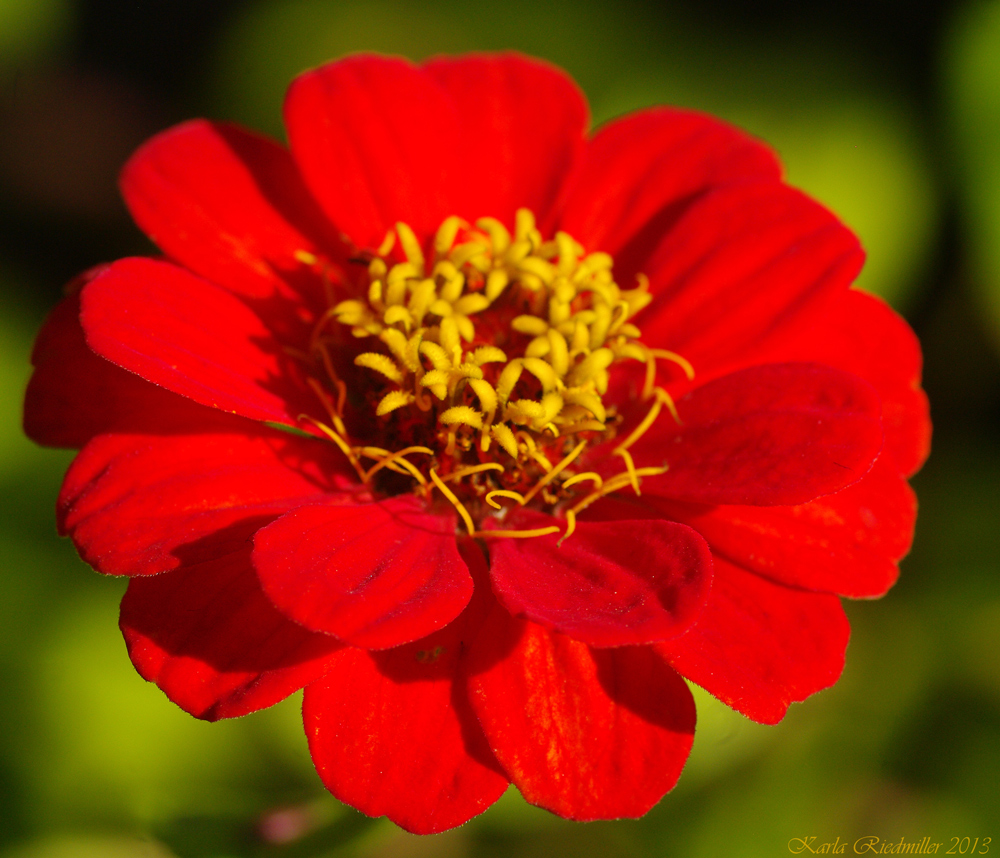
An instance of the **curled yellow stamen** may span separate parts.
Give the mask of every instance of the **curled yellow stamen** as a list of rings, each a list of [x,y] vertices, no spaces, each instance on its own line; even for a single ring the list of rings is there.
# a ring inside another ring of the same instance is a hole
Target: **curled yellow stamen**
[[[682,356],[672,351],[660,349],[649,349],[649,352],[656,357],[671,361],[681,367],[685,374],[688,380],[693,380],[695,376],[695,371],[691,363]]]
[[[620,456],[624,459],[626,466],[628,475],[636,496],[640,496],[641,492],[638,478],[633,458],[626,448],[616,451],[616,454]]]
[[[489,505],[498,510],[502,509],[502,505],[494,501],[493,498],[498,497],[503,497],[515,500],[518,504],[523,505],[525,501],[523,495],[515,491],[499,489],[490,492],[485,496],[485,500]]]
[[[637,427],[629,434],[625,440],[618,444],[614,450],[614,454],[618,455],[622,451],[626,450],[639,440],[652,425],[658,417],[664,403],[659,394],[661,389],[657,389],[657,395],[650,409],[647,414]]]
[[[631,483],[633,478],[632,474],[626,472],[615,476],[606,481],[603,486],[585,497],[570,508],[567,512],[579,513],[601,498],[618,490]],[[662,474],[669,469],[665,466],[660,467],[650,467],[636,468],[634,476],[638,478]]]
[[[303,414],[298,416],[299,422],[306,422],[314,426],[335,442],[348,459],[356,471],[362,482],[366,482],[366,477],[365,472],[353,450],[347,443],[337,432],[324,424],[308,415]]]
[[[562,536],[556,543],[557,547],[561,547],[562,542],[571,536],[575,532],[576,526],[576,514],[571,510],[566,510],[565,515],[567,525],[566,529]]]
[[[426,447],[420,446],[411,446],[392,453],[385,458],[379,461],[367,472],[365,482],[369,481],[373,475],[383,468],[393,463],[398,463],[404,467],[410,466],[408,470],[412,469],[411,471],[422,485],[426,483],[419,471],[407,461],[404,457],[412,453],[421,453],[433,455],[434,451]]]
[[[488,530],[476,531],[470,535],[482,538],[530,538],[548,535],[559,532],[560,529],[558,525],[530,530]]]
[[[586,446],[587,441],[580,441],[568,455],[567,455],[554,467],[536,483],[534,487],[525,495],[524,503],[526,504],[540,491],[549,484],[567,467],[577,458]]]
[[[478,535],[475,528],[472,518],[464,506],[455,494],[451,490],[441,479],[434,468],[429,469],[429,475],[436,486],[454,507],[463,520],[470,536]]]
[[[470,466],[456,470],[450,473],[443,478],[446,481],[457,481],[467,476],[491,470],[495,471],[504,472],[503,466],[498,463],[484,463],[478,465]]]
[[[594,483],[596,488],[600,489],[603,484],[603,480],[599,474],[591,471],[578,474],[566,480],[562,483],[562,487],[566,489],[580,482],[589,480]]]

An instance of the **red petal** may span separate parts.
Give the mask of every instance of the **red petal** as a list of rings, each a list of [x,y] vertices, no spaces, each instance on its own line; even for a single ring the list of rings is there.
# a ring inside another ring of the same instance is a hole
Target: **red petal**
[[[745,369],[707,383],[678,401],[679,425],[666,414],[630,449],[637,465],[669,463],[668,472],[648,479],[651,490],[657,495],[690,501],[718,504],[786,505],[803,503],[855,483],[869,470],[882,445],[879,399],[870,385],[855,376],[817,364],[770,364]]]
[[[258,316],[232,294],[169,263],[136,258],[118,261],[87,285],[82,294],[81,320],[89,346],[99,355],[153,383],[205,405],[255,419],[296,425],[298,416],[319,407],[314,395],[308,391],[297,368]]]
[[[931,430],[927,397],[920,387],[922,359],[919,341],[905,321],[880,299],[856,290],[848,290],[829,310],[819,324],[800,331],[794,341],[781,346],[779,360],[813,360],[846,370],[868,380],[878,392],[882,401],[882,417],[887,451],[893,458],[901,473],[908,476],[918,471],[929,453]]]
[[[121,177],[122,191],[134,220],[160,248],[183,266],[249,300],[253,307],[271,310],[267,320],[273,326],[277,310],[282,313],[280,331],[296,330],[302,325],[303,295],[292,289],[290,283],[315,299],[321,299],[321,283],[296,257],[303,251],[318,254],[317,237],[335,250],[338,245],[323,215],[304,187],[289,153],[276,143],[233,126],[196,120],[165,131],[144,144],[127,163]]]
[[[721,506],[713,507],[672,502],[643,495],[642,500],[668,519],[683,521],[698,531],[711,544],[713,553],[721,554],[741,566],[791,586],[835,593],[855,599],[882,596],[895,582],[898,576],[897,562],[909,551],[916,517],[916,498],[907,484],[883,455],[863,479],[843,490],[800,506],[780,507]]]
[[[352,645],[370,649],[389,648],[416,640],[446,625],[457,617],[472,596],[473,582],[456,546],[453,516],[427,513],[413,496],[397,496],[378,503],[353,506],[309,506],[292,511],[255,535],[254,562],[266,593],[281,611],[308,629],[329,633]]]
[[[836,682],[842,672],[850,628],[837,596],[801,591],[770,582],[716,557],[712,595],[696,626],[680,638],[654,646],[683,675],[751,719],[764,723],[780,722],[791,702],[800,701]]]
[[[402,59],[357,55],[302,74],[291,85],[285,103],[285,121],[293,154],[312,193],[336,225],[360,247],[378,247],[390,226],[403,219],[422,237],[433,233],[445,218],[457,212],[456,205],[468,177],[460,120],[454,103],[428,73]]]
[[[715,187],[740,180],[780,180],[781,167],[771,150],[745,133],[710,116],[669,107],[641,111],[605,125],[589,143],[582,165],[563,210],[562,227],[589,250],[603,250],[615,256],[618,266],[638,271],[662,236],[697,196]]]
[[[122,601],[120,623],[134,666],[144,678],[157,684],[168,697],[192,715],[209,720],[239,716],[272,705],[324,674],[333,665],[334,653],[341,645],[330,637],[309,632],[282,616],[263,595],[250,563],[250,541],[212,560],[153,577],[133,579]]]
[[[94,438],[78,456],[66,475],[58,504],[60,530],[72,537],[83,559],[105,574],[150,575],[216,557],[220,545],[248,542],[254,532],[288,510],[307,503],[330,502],[330,493],[345,489],[342,456],[329,445],[256,426],[253,434],[207,434],[161,437],[145,435],[107,435]]]
[[[27,388],[24,411],[24,428],[27,435],[40,444],[59,447],[81,447],[95,435],[111,431],[164,433],[229,428],[239,419],[200,405],[157,387],[98,356],[87,346],[79,320],[80,296],[73,293],[54,308],[38,335],[32,356],[35,369]]]
[[[581,821],[642,816],[674,785],[690,751],[695,723],[694,700],[682,679],[647,646],[596,650],[530,622],[513,620],[497,606],[477,638],[469,657],[469,687],[472,703],[497,758],[527,801],[565,817]]]
[[[482,615],[473,602],[460,617],[443,629],[415,643],[377,653],[347,648],[335,657],[335,664],[324,680],[307,687],[302,710],[312,758],[325,785],[339,799],[372,816],[386,815],[399,826],[416,833],[434,833],[459,825],[488,808],[509,785],[492,753],[467,700],[459,671],[460,658]],[[462,554],[471,564],[485,565],[480,550],[474,545]]]
[[[710,370],[743,360],[748,351],[803,324],[853,281],[863,264],[863,253],[856,238],[829,212],[797,190],[775,182],[756,182],[716,189],[693,203],[664,238],[643,269],[649,277],[656,297],[637,320],[646,344],[670,349],[687,357],[703,380]]]
[[[459,211],[472,218],[488,215],[513,225],[515,209],[528,206],[543,224],[546,220],[569,172],[582,153],[588,121],[587,103],[574,81],[556,67],[512,53],[435,59],[424,66],[425,71],[447,91],[457,108],[463,130],[464,147],[475,154],[476,166],[464,182],[469,198]]]
[[[497,597],[511,614],[531,620],[591,646],[603,647],[645,643],[671,638],[685,631],[696,619],[711,586],[711,554],[703,539],[691,528],[671,522],[645,520],[579,524],[573,534],[559,545],[560,534],[526,539],[498,538],[489,542],[492,584]],[[540,515],[523,515],[511,524],[524,529],[544,527],[554,519]]]

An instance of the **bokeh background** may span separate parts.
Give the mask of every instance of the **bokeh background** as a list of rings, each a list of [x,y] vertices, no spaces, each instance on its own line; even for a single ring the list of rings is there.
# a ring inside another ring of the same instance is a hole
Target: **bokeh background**
[[[861,835],[915,842],[927,835],[955,853],[1000,849],[1000,153],[1000,1],[920,0],[561,0],[470,4],[451,0],[0,0],[0,784],[0,855],[4,858],[216,858],[220,856],[769,856],[787,854],[793,837],[852,844]],[[193,115],[232,119],[279,136],[281,94],[295,72],[348,52],[367,48],[421,58],[438,52],[516,47],[568,68],[590,97],[596,124],[637,107],[664,102],[710,110],[770,141],[783,156],[789,179],[832,207],[860,234],[870,255],[860,285],[882,295],[908,317],[923,341],[936,431],[932,458],[914,482],[922,502],[916,542],[897,587],[883,600],[848,605],[854,631],[843,681],[793,709],[779,727],[758,727],[699,693],[699,728],[692,757],[679,786],[643,820],[575,825],[528,806],[511,789],[495,808],[456,832],[420,839],[340,805],[325,793],[311,767],[299,721],[299,697],[236,722],[208,724],[189,718],[132,671],[115,624],[123,582],[97,577],[54,532],[53,503],[71,453],[39,449],[20,435],[20,409],[33,333],[71,275],[100,261],[151,250],[126,216],[116,190],[116,172],[133,148],[151,133]]]

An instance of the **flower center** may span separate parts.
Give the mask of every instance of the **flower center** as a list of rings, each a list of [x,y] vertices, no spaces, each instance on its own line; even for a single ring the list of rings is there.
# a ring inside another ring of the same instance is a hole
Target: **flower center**
[[[651,301],[646,277],[638,274],[636,287],[625,291],[614,281],[612,257],[602,252],[589,253],[564,231],[544,242],[530,210],[518,210],[514,234],[495,218],[480,218],[473,226],[455,216],[447,218],[434,235],[429,261],[410,227],[399,222],[367,262],[367,295],[334,304],[319,321],[311,344],[338,396],[324,396],[333,426],[320,426],[341,447],[365,482],[392,494],[408,488],[430,497],[436,490],[455,506],[471,534],[532,536],[560,530],[555,526],[538,531],[481,531],[476,523],[488,516],[503,518],[504,503],[543,509],[564,518],[571,533],[576,513],[600,497],[629,485],[638,494],[640,478],[666,468],[636,468],[628,451],[665,407],[677,418],[670,395],[655,385],[657,359],[670,360],[692,376],[691,366],[677,354],[644,346],[632,318]],[[586,449],[617,436],[622,416],[606,401],[611,366],[622,361],[642,361],[646,368],[642,397],[652,403],[646,418],[612,451],[623,459],[624,471],[611,479],[572,467]],[[363,374],[349,387],[335,368],[330,352],[342,350],[345,327],[368,348],[352,359]],[[370,412],[352,421],[344,415],[348,398]],[[377,439],[377,446],[353,443],[357,437]]]

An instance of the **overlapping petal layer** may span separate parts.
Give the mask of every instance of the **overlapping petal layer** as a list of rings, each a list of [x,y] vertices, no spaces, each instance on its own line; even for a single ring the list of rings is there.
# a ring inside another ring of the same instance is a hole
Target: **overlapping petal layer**
[[[201,404],[257,420],[297,425],[300,414],[318,410],[315,396],[308,391],[298,366],[258,316],[231,293],[172,264],[134,257],[116,262],[87,285],[81,296],[81,321],[89,347],[105,359],[156,384]]]
[[[749,182],[722,186],[696,199],[643,263],[641,270],[649,277],[654,300],[637,319],[646,341],[665,345],[685,356],[703,380],[739,365],[765,342],[779,340],[819,317],[860,272],[864,256],[856,238],[831,213],[800,192],[778,182]]]
[[[284,115],[292,153],[308,187],[334,223],[360,247],[378,247],[390,226],[403,219],[421,235],[430,235],[443,219],[456,212],[470,168],[458,106],[430,74],[402,59],[381,59],[360,55],[304,73],[292,83],[285,102]]]
[[[691,528],[668,521],[618,521],[611,523],[580,523],[571,538],[560,544],[558,533],[526,540],[498,539],[490,545],[491,579],[496,596],[514,617],[523,617],[592,646],[603,647],[645,643],[675,637],[694,623],[709,593],[711,582],[711,557],[705,541]],[[543,515],[524,515],[514,520],[526,529],[543,527],[553,520]]]
[[[373,649],[391,648],[424,637],[455,619],[471,598],[474,583],[456,547],[453,516],[427,513],[415,497],[405,495],[370,504],[302,506],[260,530],[255,537],[254,562],[267,596],[288,616],[307,628],[330,634],[352,645]]]
[[[509,785],[492,752],[467,699],[461,667],[463,653],[478,630],[489,601],[483,588],[459,618],[444,629],[411,644],[376,654],[348,647],[337,654],[325,679],[308,687],[302,709],[311,752],[321,778],[334,795],[371,816],[385,815],[408,830],[426,834],[452,828],[489,807]],[[485,582],[485,561],[477,545],[465,542],[461,553],[479,582]]]
[[[115,433],[96,437],[78,456],[66,475],[58,505],[60,531],[72,536],[82,557],[104,574],[151,575],[214,558],[217,553],[248,542],[256,530],[287,511],[309,503],[347,502],[352,484],[345,479],[340,455],[315,439],[299,438],[250,423],[239,432],[191,434],[164,436]]]
[[[783,584],[855,598],[869,598],[883,595],[898,578],[898,561],[909,551],[916,514],[916,501],[912,490],[883,457],[862,480],[847,488],[799,506],[708,506],[684,503],[657,497],[644,497],[644,506],[667,519],[686,522],[707,540],[714,551],[743,567]],[[634,514],[634,504],[630,503],[623,515]]]
[[[237,717],[274,704],[333,669],[341,644],[329,636],[309,632],[283,616],[263,594],[250,562],[250,543],[246,539],[229,546],[217,544],[214,558],[185,565],[173,572],[133,579],[122,601],[120,624],[133,663],[142,677],[157,684],[171,700],[193,715],[209,720]]]
[[[563,206],[559,226],[590,248],[610,252],[629,277],[639,271],[665,234],[698,197],[715,187],[743,181],[779,180],[782,168],[769,148],[740,131],[701,113],[668,108],[655,108],[623,117],[602,127],[590,141]]]
[[[812,360],[842,369],[867,380],[877,391],[881,401],[886,448],[903,476],[912,476],[926,460],[930,448],[931,426],[927,396],[921,388],[922,357],[919,342],[907,323],[879,298],[853,289],[842,293],[817,324],[798,331],[778,347],[779,360]]]
[[[714,380],[687,395],[677,403],[679,422],[663,418],[641,437],[631,450],[637,463],[669,466],[667,473],[649,479],[650,488],[658,495],[703,503],[778,505],[801,503],[848,486],[865,476],[883,445],[879,399],[872,387],[857,377],[816,363],[754,366]]]
[[[277,333],[292,337],[311,316],[323,309],[315,277],[303,270],[303,254],[315,254],[322,248],[338,248],[341,243],[305,187],[286,148],[234,126],[199,120],[185,123],[160,134],[142,146],[127,163],[121,175],[122,191],[134,220],[165,253],[186,268],[246,299]]]
[[[80,296],[74,292],[53,309],[37,338],[32,356],[34,368],[25,396],[24,427],[27,435],[42,444],[59,447],[81,447],[94,436],[106,432],[136,432],[166,434],[183,431],[232,428],[231,416],[197,404],[151,384],[95,354],[87,344],[79,320]]]

